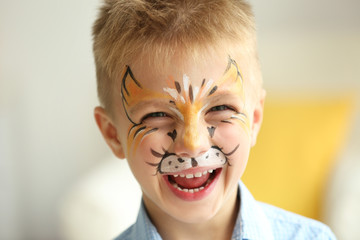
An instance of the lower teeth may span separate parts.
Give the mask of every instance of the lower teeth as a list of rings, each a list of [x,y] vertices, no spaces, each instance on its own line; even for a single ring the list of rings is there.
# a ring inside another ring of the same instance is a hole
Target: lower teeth
[[[179,190],[181,191],[188,192],[192,193],[201,191],[202,190],[210,184],[211,180],[209,179],[208,179],[205,185],[206,186],[200,186],[202,187],[192,189],[188,189],[184,188],[185,189],[180,188],[177,183],[174,183],[173,186]]]

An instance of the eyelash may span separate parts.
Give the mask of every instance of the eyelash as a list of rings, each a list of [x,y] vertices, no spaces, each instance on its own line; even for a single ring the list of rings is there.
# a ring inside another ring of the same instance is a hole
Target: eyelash
[[[142,122],[147,119],[150,118],[157,118],[168,117],[169,115],[163,112],[154,112],[152,113],[147,114],[141,119],[141,123]]]
[[[208,112],[221,111],[229,110],[234,111],[234,110],[233,108],[226,105],[218,105],[220,106],[215,106],[211,108],[210,108]]]

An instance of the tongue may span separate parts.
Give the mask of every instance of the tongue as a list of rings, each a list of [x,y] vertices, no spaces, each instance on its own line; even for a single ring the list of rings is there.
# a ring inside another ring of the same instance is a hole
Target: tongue
[[[205,184],[208,179],[209,179],[210,175],[211,174],[206,174],[201,177],[188,178],[184,177],[176,177],[170,176],[172,180],[172,181],[176,182],[179,186],[183,188],[190,189],[198,188]]]

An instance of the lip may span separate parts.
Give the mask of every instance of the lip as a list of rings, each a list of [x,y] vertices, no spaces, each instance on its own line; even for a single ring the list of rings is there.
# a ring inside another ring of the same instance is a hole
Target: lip
[[[167,185],[174,194],[179,198],[185,201],[197,201],[202,199],[206,197],[211,194],[211,193],[214,189],[222,172],[222,168],[218,168],[213,171],[215,171],[215,175],[211,182],[201,190],[197,192],[185,192],[175,187],[170,183],[168,179],[168,175],[164,175],[163,178]]]

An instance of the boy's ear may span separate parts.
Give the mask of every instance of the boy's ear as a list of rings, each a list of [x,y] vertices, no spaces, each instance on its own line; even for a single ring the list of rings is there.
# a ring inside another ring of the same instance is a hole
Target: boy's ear
[[[264,103],[266,94],[266,92],[263,88],[260,95],[260,97],[255,104],[254,110],[253,113],[253,118],[251,136],[251,147],[255,146],[258,134],[261,127],[262,122],[263,118]]]
[[[94,111],[94,116],[97,124],[106,142],[111,149],[112,151],[115,155],[116,156],[121,159],[125,158],[125,156],[122,145],[118,138],[117,134],[117,130],[111,119],[107,114],[105,110],[101,107],[96,107]]]

